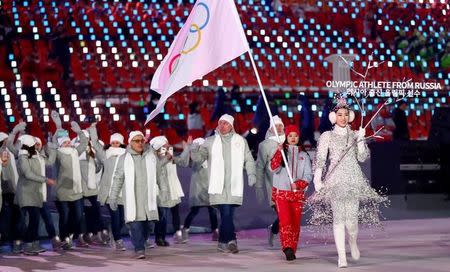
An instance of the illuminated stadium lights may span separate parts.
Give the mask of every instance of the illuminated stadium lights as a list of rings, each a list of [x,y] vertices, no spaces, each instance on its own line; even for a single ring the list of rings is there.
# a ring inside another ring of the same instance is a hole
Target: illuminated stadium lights
[[[54,97],[55,101],[60,101],[60,95],[58,94],[54,94]]]
[[[102,67],[105,67],[103,68],[108,67],[108,62],[106,61],[102,61]]]
[[[77,115],[81,115],[82,113],[82,109],[80,108],[76,108],[76,113]]]
[[[55,103],[56,107],[57,108],[58,108],[62,107],[62,103],[59,101],[58,101]]]
[[[154,67],[154,62],[152,61],[148,61],[148,67]]]
[[[4,88],[5,86],[4,81],[0,81],[0,88]]]
[[[117,62],[120,58],[121,57],[117,54],[114,54],[114,58]]]
[[[122,67],[122,62],[121,61],[117,61],[117,67]]]
[[[137,61],[133,61],[132,63],[132,67],[136,68],[137,66],[138,68],[138,62]]]
[[[8,116],[12,115],[12,109],[8,108],[7,109],[7,115],[10,115]]]
[[[132,53],[132,48],[127,48],[127,53],[130,54]]]
[[[79,117],[81,122],[85,121],[86,117],[84,114],[81,114]]]
[[[11,109],[11,103],[9,102],[5,102],[5,108],[7,109]]]
[[[49,110],[50,109],[46,108],[46,103],[42,101],[43,102],[38,103],[40,104],[40,108],[41,108],[43,109],[43,113],[47,115],[49,114]]]
[[[160,62],[163,58],[162,54],[157,54],[157,60],[160,60]]]
[[[12,62],[11,60],[11,67],[13,67],[13,68],[17,66],[17,62],[13,60]]]
[[[116,111],[115,107],[110,107],[109,110],[110,114],[115,114],[116,112]]]
[[[144,60],[148,61],[149,59],[149,55],[148,54],[144,54],[144,56],[143,54]]]
[[[90,105],[93,109],[94,108],[96,107],[96,101],[95,100],[91,100]]]
[[[80,106],[80,102],[78,101],[74,101],[74,103],[73,103],[75,108],[79,108]]]
[[[47,87],[50,88],[52,87],[52,83],[49,81],[47,81]]]
[[[20,99],[22,102],[27,100],[27,98],[25,94],[22,94],[20,97]]]
[[[26,110],[25,108],[25,115],[31,115],[31,111],[28,107]]]
[[[102,54],[103,52],[102,48],[101,47],[97,47],[96,51],[98,55],[99,54]]]
[[[49,116],[46,115],[44,116],[43,117],[44,122],[47,122],[45,123],[49,122]]]
[[[42,95],[37,95],[36,98],[37,101],[39,102],[43,100],[43,99]]]
[[[8,95],[4,95],[4,99],[6,102],[10,101],[10,96]]]
[[[18,27],[17,30],[18,33],[22,33],[23,29],[22,31],[22,27]]]
[[[135,121],[136,119],[136,118],[134,114],[130,114],[130,119],[131,121]]]
[[[115,54],[117,53],[117,48],[116,47],[112,47],[111,50],[112,53]]]
[[[106,60],[106,55],[105,54],[101,54],[100,57],[101,60],[104,61]]]
[[[203,86],[206,86],[204,87],[209,86],[209,81],[207,80],[203,80]]]
[[[83,47],[82,53],[83,52],[85,54],[89,53],[88,52],[88,48],[87,47]]]
[[[65,113],[65,109],[63,108],[59,108],[59,110],[58,110],[60,115],[64,115]]]
[[[70,119],[68,115],[63,115],[63,121],[65,122],[69,122]]]
[[[135,56],[136,58],[135,54],[130,54],[130,60],[135,60]]]
[[[114,114],[113,117],[113,121],[119,121],[119,115],[118,114]]]

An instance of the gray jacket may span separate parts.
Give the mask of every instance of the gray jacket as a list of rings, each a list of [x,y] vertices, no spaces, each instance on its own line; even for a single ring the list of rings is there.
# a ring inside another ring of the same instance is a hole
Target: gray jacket
[[[15,159],[14,155],[9,158],[9,159],[6,165],[2,167],[1,184],[1,189],[3,194],[15,194],[16,190],[14,184],[15,175],[14,166],[12,163],[12,160],[16,160]],[[17,169],[17,161],[15,161],[15,166]],[[14,154],[14,152],[11,152],[8,147],[7,150]]]
[[[209,175],[208,168],[202,167],[203,163],[199,163],[191,160],[190,165],[192,171],[190,183],[189,198],[189,203],[190,207],[203,206],[209,206],[210,204],[208,191],[209,183]]]
[[[97,140],[92,142],[94,150],[95,149],[97,157],[103,166],[103,171],[100,182],[98,190],[98,200],[101,205],[109,204],[109,194],[111,190],[114,167],[116,163],[120,156],[116,155],[111,156],[107,159],[106,152],[101,144]],[[121,197],[117,197],[117,202],[119,205],[123,205],[123,200]]]
[[[274,204],[271,198],[272,192],[273,178],[273,174],[270,170],[270,161],[278,146],[277,142],[271,139],[267,138],[259,144],[258,149],[258,153],[256,163],[256,174],[257,180],[256,187],[261,188],[265,188],[267,192],[268,201],[270,206],[273,206]]]
[[[153,211],[148,210],[148,200],[147,175],[145,155],[149,152],[155,152],[151,149],[146,150],[143,154],[139,154],[133,150],[128,145],[127,151],[124,155],[120,156],[114,176],[113,181],[110,198],[117,200],[120,193],[123,188],[123,201],[126,206],[127,201],[126,198],[126,190],[129,189],[124,186],[125,181],[124,164],[125,157],[127,153],[130,153],[134,162],[135,182],[134,186],[136,207],[136,217],[135,221],[158,220],[158,214],[157,210]]]
[[[80,199],[83,197],[82,193],[75,193],[73,189],[73,178],[72,159],[70,155],[66,155],[59,151],[57,151],[55,168],[56,167],[58,175],[57,176],[56,194],[57,200],[62,201],[75,201]],[[85,133],[79,133],[78,136],[80,140],[80,144],[75,148],[80,156],[86,149],[88,142],[88,140],[84,134]]]
[[[95,165],[95,173],[97,173],[101,171],[102,170],[102,166],[100,162],[99,162],[97,158],[93,158],[86,154],[86,160],[81,160],[80,158],[80,165],[82,181],[82,187],[83,195],[84,197],[88,197],[98,195],[99,190],[98,189],[97,182],[95,179],[94,181],[96,185],[97,186],[93,189],[89,189],[88,187],[89,171],[89,161],[93,161]],[[92,178],[96,179],[96,175],[90,178]]]
[[[21,154],[18,159],[19,177],[16,195],[16,201],[20,207],[26,207],[28,206],[41,208],[43,204],[46,200],[43,199],[42,190],[42,184],[46,182],[47,178],[41,175],[41,165],[37,155],[33,155],[30,159],[28,154]],[[54,161],[55,152],[51,152],[50,155]]]
[[[191,157],[193,161],[200,164],[207,160],[208,160],[208,172],[210,172],[211,166],[211,160],[210,158],[215,137],[221,137],[222,142],[223,156],[225,166],[224,187],[223,191],[221,195],[215,194],[209,197],[211,205],[227,204],[238,205],[242,205],[243,198],[241,197],[232,196],[231,191],[231,152],[233,152],[231,145],[231,139],[235,132],[233,131],[226,135],[219,135],[218,132],[214,135],[207,138],[203,144],[197,149],[194,148],[191,153]],[[256,178],[255,175],[255,163],[247,142],[244,138],[245,145],[244,156],[244,166],[248,177]]]
[[[169,163],[173,163],[180,166],[185,167],[187,166],[189,155],[189,148],[185,148],[181,154],[177,157],[173,156],[173,161],[169,161],[165,158],[158,158],[157,165],[157,181],[159,188],[159,194],[157,199],[158,207],[171,208],[182,202],[180,197],[176,200],[172,200],[170,196],[170,189],[166,165]]]

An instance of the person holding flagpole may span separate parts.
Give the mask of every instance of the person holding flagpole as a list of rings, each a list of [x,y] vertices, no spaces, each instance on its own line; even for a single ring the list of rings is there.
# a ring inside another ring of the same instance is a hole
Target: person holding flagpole
[[[221,219],[219,229],[219,237],[218,250],[223,252],[238,253],[239,251],[237,244],[234,221],[234,214],[235,208],[242,205],[244,184],[243,171],[245,169],[247,173],[249,186],[253,186],[256,182],[255,163],[246,140],[235,132],[233,126],[234,118],[227,114],[220,116],[215,135],[208,137],[201,146],[193,144],[191,152],[191,157],[194,162],[201,164],[205,161],[208,161],[209,177],[209,184],[208,191],[210,199],[210,204],[217,207],[220,213]]]

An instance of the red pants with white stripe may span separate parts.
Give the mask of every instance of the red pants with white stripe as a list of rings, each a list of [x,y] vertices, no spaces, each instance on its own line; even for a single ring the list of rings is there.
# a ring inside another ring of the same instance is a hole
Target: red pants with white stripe
[[[301,218],[304,200],[304,195],[303,190],[295,191],[297,192],[291,191],[279,190],[275,188],[272,188],[272,199],[275,204],[279,220],[280,232],[280,238],[283,252],[287,248],[291,248],[295,254],[299,239]]]

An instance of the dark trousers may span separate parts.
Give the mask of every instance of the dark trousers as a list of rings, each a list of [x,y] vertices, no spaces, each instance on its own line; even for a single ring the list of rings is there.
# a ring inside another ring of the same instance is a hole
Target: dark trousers
[[[43,202],[43,206],[44,207],[40,208],[40,215],[45,225],[46,230],[49,238],[53,238],[56,236],[56,232],[52,217],[50,210],[47,204],[47,202]]]
[[[84,207],[86,226],[86,232],[96,234],[96,233],[105,229],[101,215],[100,208],[100,204],[97,199],[97,195],[93,195],[95,196],[84,197],[84,199],[89,201],[91,205],[92,206],[86,206]]]
[[[107,207],[109,211],[111,219],[111,226],[113,237],[115,241],[122,239],[121,231],[124,225],[124,206],[122,205],[118,205],[118,209],[115,211],[111,210],[111,209],[108,203]]]
[[[83,198],[75,201],[57,201],[55,202],[59,215],[59,225],[60,237],[62,240],[69,237],[70,233],[73,233],[76,239],[82,230],[82,223],[83,207],[84,209],[83,202]]]
[[[194,218],[198,215],[200,208],[207,208],[208,210],[211,227],[211,231],[214,231],[218,226],[217,213],[215,209],[213,207],[209,206],[197,206],[189,208],[191,209],[185,220],[184,224],[184,228],[190,228],[192,222]]]
[[[278,216],[272,224],[271,230],[273,234],[278,234],[279,232],[279,219]]]
[[[155,240],[156,240],[160,239],[165,240],[167,229],[166,231],[167,221],[167,216],[170,210],[170,208],[158,207],[159,221],[158,220],[155,224]]]
[[[127,223],[127,227],[129,228],[131,241],[133,245],[136,252],[145,250],[145,241],[148,239],[149,235],[149,230],[151,221],[135,221]]]
[[[170,209],[172,216],[172,224],[175,232],[176,231],[181,229],[181,222],[179,210],[179,204],[177,204],[177,205],[171,208]]]
[[[218,209],[219,210],[221,219],[219,231],[219,242],[222,243],[227,243],[233,240],[236,240],[235,228],[234,223],[234,213],[235,207],[234,205],[226,204],[220,204],[222,205],[217,205]]]
[[[24,224],[23,215],[21,210],[19,206],[14,204],[15,194],[2,194],[2,207],[0,215],[0,232],[6,241],[21,240],[23,235],[24,229]]]
[[[26,243],[30,243],[34,241],[38,240],[39,223],[40,219],[40,208],[38,207],[34,207],[28,206],[22,208],[22,213],[23,211],[24,216],[28,215],[28,224],[26,227],[26,229],[24,237],[24,242]]]

